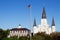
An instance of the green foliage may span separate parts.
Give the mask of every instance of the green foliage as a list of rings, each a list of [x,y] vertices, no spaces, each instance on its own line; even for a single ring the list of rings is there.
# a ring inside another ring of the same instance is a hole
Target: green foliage
[[[32,38],[32,40],[51,40],[51,37],[48,35],[44,33],[39,33],[35,34]]]
[[[25,36],[24,38],[23,36],[19,38],[16,36],[8,38],[4,38],[1,40],[26,40],[29,39]]]
[[[41,36],[37,35],[36,34],[33,38],[32,36],[32,40],[44,40],[45,38]]]
[[[5,30],[3,34],[4,34],[4,37],[7,37],[9,33],[9,30]]]
[[[9,38],[4,38],[1,40],[9,40]]]
[[[24,38],[23,36],[18,39],[20,40],[26,40],[29,39],[25,36]]]
[[[4,38],[1,40],[19,40],[19,39],[15,37],[10,37],[12,38]]]
[[[9,30],[4,30],[0,29],[0,40],[1,40],[6,37],[7,37],[8,33],[9,35]]]
[[[2,39],[4,35],[3,36],[4,32],[1,28],[0,30],[0,40],[2,40]]]
[[[57,40],[60,37],[59,35],[60,35],[60,32],[57,32],[57,33],[53,33],[51,35],[48,35],[44,33],[38,33],[34,35],[33,37],[31,37],[31,40]],[[18,38],[17,36],[13,36],[13,37],[7,38],[8,35],[9,35],[9,30],[2,30],[2,29],[0,29],[0,40],[30,40],[30,36],[23,36]],[[59,36],[59,37],[58,36]]]

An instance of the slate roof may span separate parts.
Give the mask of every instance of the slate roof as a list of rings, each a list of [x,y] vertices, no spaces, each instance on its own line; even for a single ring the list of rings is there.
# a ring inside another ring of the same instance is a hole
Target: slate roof
[[[26,30],[31,31],[29,29],[25,28],[12,28],[14,29],[10,29],[10,31],[15,31]]]

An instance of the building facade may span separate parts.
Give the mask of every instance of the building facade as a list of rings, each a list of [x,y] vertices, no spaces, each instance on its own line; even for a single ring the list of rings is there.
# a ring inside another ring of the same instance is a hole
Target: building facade
[[[22,28],[20,24],[18,28],[16,28],[10,29],[10,34],[9,32],[8,39],[10,37],[17,36],[18,38],[22,36],[29,36],[27,35],[31,36],[31,31],[30,30],[26,28]]]
[[[52,18],[52,23],[50,27],[49,25],[46,17],[46,13],[45,8],[43,8],[42,15],[41,24],[37,26],[36,23],[36,19],[34,18],[33,30],[34,32],[33,33],[35,34],[39,32],[42,33],[40,32],[45,32],[46,34],[50,34],[56,31],[55,26],[54,18]]]

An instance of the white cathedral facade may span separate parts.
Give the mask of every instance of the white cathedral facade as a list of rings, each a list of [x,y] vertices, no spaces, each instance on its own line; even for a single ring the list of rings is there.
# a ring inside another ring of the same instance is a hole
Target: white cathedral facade
[[[56,30],[55,25],[54,18],[52,18],[52,23],[50,27],[49,25],[46,17],[46,13],[45,8],[43,8],[42,15],[41,23],[38,27],[36,24],[36,19],[34,19],[33,30],[33,34],[35,34],[39,32],[42,33],[40,32],[45,32],[45,33],[50,35],[50,34],[55,32]]]

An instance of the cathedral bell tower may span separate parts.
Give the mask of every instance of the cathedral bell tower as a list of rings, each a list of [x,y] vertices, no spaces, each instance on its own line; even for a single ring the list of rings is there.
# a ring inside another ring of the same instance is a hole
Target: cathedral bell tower
[[[52,18],[52,26],[51,24],[52,28],[51,26],[52,32],[52,33],[55,32],[55,25],[54,18]]]
[[[45,8],[44,6],[43,9],[42,14],[41,25],[47,25],[46,13]]]
[[[34,34],[36,34],[38,32],[36,24],[36,19],[34,18],[33,30]]]

